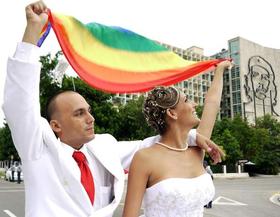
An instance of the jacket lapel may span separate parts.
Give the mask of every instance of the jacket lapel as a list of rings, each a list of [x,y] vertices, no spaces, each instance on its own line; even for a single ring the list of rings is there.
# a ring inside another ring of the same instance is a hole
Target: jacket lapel
[[[88,150],[94,154],[94,155],[101,163],[115,178],[120,179],[124,179],[124,171],[121,165],[119,157],[114,149],[116,144],[117,144],[116,140],[112,137],[106,134],[102,134],[100,135],[96,135],[94,140],[93,140],[89,143],[87,145]]]
[[[106,134],[102,134],[100,135],[96,135],[95,139],[88,144],[87,143],[87,147],[101,163],[114,177],[113,190],[114,188],[114,200],[110,204],[105,207],[94,212],[93,217],[99,217],[112,216],[112,214],[119,204],[121,200],[123,192],[124,186],[124,182],[125,178],[124,171],[121,165],[120,159],[117,153],[117,151],[113,149],[117,147],[117,142],[113,136]]]

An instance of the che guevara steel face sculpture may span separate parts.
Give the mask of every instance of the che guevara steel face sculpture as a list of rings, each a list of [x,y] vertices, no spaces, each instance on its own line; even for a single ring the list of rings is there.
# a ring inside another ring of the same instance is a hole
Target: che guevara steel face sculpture
[[[275,74],[273,69],[270,63],[261,56],[251,56],[248,61],[248,72],[245,76],[245,85],[244,85],[246,97],[248,98],[247,104],[253,102],[254,106],[254,112],[256,117],[257,108],[262,108],[263,114],[270,113],[273,115],[279,116],[275,110],[277,103],[277,87],[275,81]]]

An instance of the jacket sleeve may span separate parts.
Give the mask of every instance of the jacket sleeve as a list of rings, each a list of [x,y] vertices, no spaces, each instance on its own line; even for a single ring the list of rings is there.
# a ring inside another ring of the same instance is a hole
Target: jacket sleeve
[[[37,47],[23,42],[24,43],[19,43],[16,51],[14,57],[8,59],[7,68],[7,73],[4,90],[4,99],[3,110],[9,127],[11,131],[14,144],[22,160],[33,159],[37,159],[42,151],[43,147],[42,132],[41,124],[42,120],[40,113],[39,94],[39,85],[41,64],[38,62]]]
[[[118,151],[120,156],[122,165],[124,169],[128,170],[131,162],[135,153],[140,149],[149,147],[154,144],[158,141],[160,140],[160,136],[159,135],[155,136],[149,137],[143,140],[133,141],[122,141],[117,143],[119,143],[117,147],[118,147]],[[189,133],[188,137],[187,142],[189,145],[190,146],[197,146],[196,143],[196,130],[194,129],[192,129]]]

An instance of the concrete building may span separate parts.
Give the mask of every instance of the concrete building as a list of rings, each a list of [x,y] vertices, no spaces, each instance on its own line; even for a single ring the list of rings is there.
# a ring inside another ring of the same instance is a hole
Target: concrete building
[[[178,89],[188,95],[189,99],[192,100],[201,106],[204,102],[205,98],[205,94],[210,86],[211,82],[213,78],[213,74],[214,73],[210,72],[200,75],[196,76],[187,80],[185,80],[174,85],[178,88]],[[178,48],[170,45],[163,44],[163,45],[179,55],[180,56],[187,60],[196,61],[201,61],[210,59],[210,57],[206,56],[204,56],[204,52],[203,48],[202,48],[195,46],[185,49]]]
[[[218,54],[222,57],[229,57],[233,59],[235,63],[235,65],[232,70],[224,74],[224,86],[221,111],[221,117],[228,117],[232,118],[238,114],[245,118],[247,118],[250,123],[255,123],[256,118],[264,115],[265,114],[271,114],[280,121],[280,109],[279,98],[280,76],[280,50],[278,49],[268,48],[255,43],[240,37],[236,37],[228,41],[228,49]],[[217,55],[212,56],[217,58]]]

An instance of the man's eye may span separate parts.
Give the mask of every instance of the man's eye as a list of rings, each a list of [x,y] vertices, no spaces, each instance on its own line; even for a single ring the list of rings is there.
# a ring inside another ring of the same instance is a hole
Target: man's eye
[[[83,111],[79,111],[75,113],[75,116],[79,116],[83,115]]]

